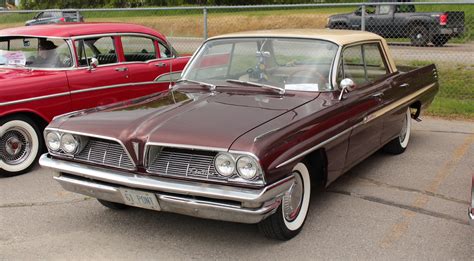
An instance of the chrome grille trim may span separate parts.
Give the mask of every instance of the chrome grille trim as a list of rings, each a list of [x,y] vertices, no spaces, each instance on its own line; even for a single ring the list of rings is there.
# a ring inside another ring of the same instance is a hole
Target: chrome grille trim
[[[149,159],[149,163],[146,167],[147,173],[166,176],[183,177],[194,179],[199,179],[219,181],[226,181],[227,178],[219,175],[215,169],[214,164],[214,159],[218,152],[207,151],[191,150],[165,147],[152,158]]]
[[[120,140],[114,138],[98,135],[74,131],[65,130],[54,128],[46,128],[44,132],[44,138],[46,138],[46,134],[51,131],[59,132],[63,134],[68,133],[85,137],[89,139],[87,144],[80,153],[73,156],[63,153],[60,151],[57,152],[49,150],[49,153],[55,156],[71,159],[72,158],[78,161],[90,163],[134,171],[132,170],[136,170],[136,165],[128,151]],[[114,162],[114,158],[110,158],[104,157],[106,155],[102,155],[102,160],[97,160],[93,161],[89,159],[94,158],[93,150],[87,147],[95,144],[90,144],[90,142],[102,142],[102,145],[107,144],[111,144],[112,151],[108,150],[107,154],[112,157],[116,157]],[[110,153],[115,152],[112,154]]]
[[[126,153],[123,147],[119,144],[115,142],[106,140],[102,140],[95,138],[91,138],[86,145],[82,151],[78,154],[74,156],[74,159],[91,163],[131,170],[135,169],[132,160],[128,157],[124,157]]]

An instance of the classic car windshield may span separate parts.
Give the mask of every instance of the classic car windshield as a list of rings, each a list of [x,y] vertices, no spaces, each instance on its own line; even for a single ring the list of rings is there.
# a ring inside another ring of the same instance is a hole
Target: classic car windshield
[[[71,52],[65,40],[61,39],[26,37],[0,37],[0,66],[10,66],[36,68],[66,68],[72,66]]]
[[[338,45],[326,41],[310,39],[275,38],[236,38],[232,39],[219,39],[209,41],[202,47],[186,70],[183,74],[183,79],[216,85],[235,83],[242,85],[261,85],[265,87],[277,87],[281,89],[299,91],[322,91],[331,90],[330,77],[330,71],[338,49]]]

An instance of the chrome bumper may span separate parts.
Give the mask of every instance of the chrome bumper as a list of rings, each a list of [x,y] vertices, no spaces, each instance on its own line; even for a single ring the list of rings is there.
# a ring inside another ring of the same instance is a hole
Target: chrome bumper
[[[196,217],[243,223],[257,223],[274,213],[280,205],[282,197],[290,188],[294,181],[294,176],[290,176],[261,189],[252,189],[213,184],[185,181],[168,178],[145,176],[122,171],[51,158],[49,154],[43,154],[40,158],[39,162],[41,166],[52,169],[55,173],[54,179],[58,181],[64,189],[81,194],[108,201],[126,204],[118,188],[128,188],[155,193],[162,211],[177,213]]]

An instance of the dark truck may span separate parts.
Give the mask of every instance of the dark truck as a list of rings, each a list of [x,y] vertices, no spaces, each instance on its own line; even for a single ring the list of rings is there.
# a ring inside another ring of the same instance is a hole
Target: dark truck
[[[84,22],[84,17],[75,10],[62,10],[56,9],[54,10],[46,10],[35,15],[32,20],[28,20],[25,24],[27,26],[45,24],[61,23],[68,22]]]
[[[462,36],[464,29],[464,12],[457,11],[451,12],[416,12],[414,5],[406,5],[380,4],[378,5],[369,5],[365,7],[365,30],[378,34],[386,38],[410,38],[412,45],[419,46],[425,46],[430,42],[437,46],[442,46],[448,42],[450,38]],[[352,13],[332,15],[328,19],[327,27],[333,29],[346,29],[361,30],[362,7]]]

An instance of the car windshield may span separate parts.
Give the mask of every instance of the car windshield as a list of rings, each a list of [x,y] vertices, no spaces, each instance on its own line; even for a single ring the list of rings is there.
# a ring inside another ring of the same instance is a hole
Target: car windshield
[[[72,62],[71,53],[68,45],[64,39],[48,38],[22,37],[0,37],[0,66],[8,66],[34,68],[66,68],[72,66]]]
[[[183,74],[183,80],[207,83],[217,86],[231,83],[240,85],[258,86],[279,91],[324,91],[331,90],[330,73],[338,48],[336,44],[326,41],[310,39],[275,38],[235,38],[233,39],[220,39],[208,41],[200,49],[191,63]]]

